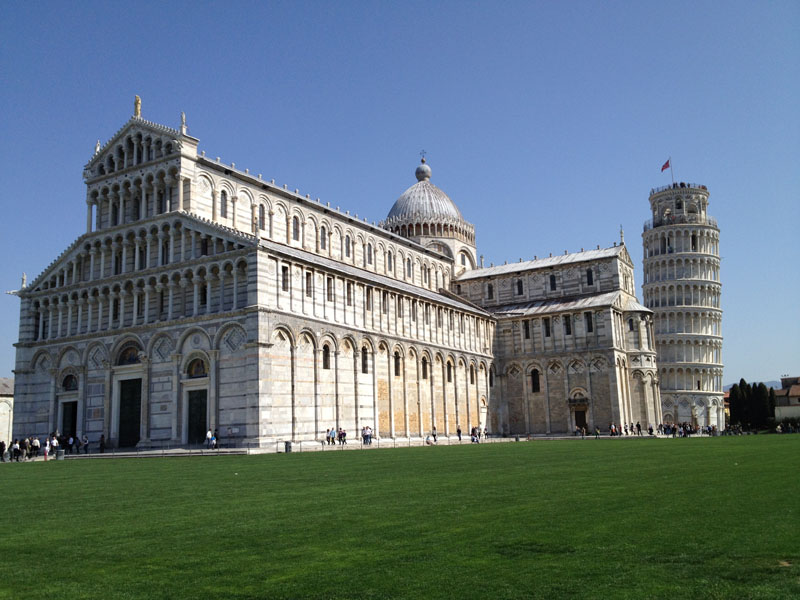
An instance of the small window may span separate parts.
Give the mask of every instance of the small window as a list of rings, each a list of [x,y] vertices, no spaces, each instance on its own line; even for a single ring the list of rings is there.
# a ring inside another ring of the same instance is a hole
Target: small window
[[[353,285],[350,281],[346,285],[346,302],[348,306],[352,306],[353,302]]]
[[[331,303],[334,299],[334,283],[332,277],[327,277],[326,284],[327,289],[326,291],[327,301]]]
[[[186,373],[188,378],[200,378],[205,377],[208,375],[205,363],[202,359],[196,358],[191,361],[187,367]]]
[[[395,352],[394,355],[394,371],[395,377],[399,377],[401,374],[401,362],[399,352]]]
[[[289,291],[289,266],[282,266],[281,272],[282,276],[282,284],[281,282],[282,291]]]
[[[362,374],[369,374],[368,366],[369,360],[367,347],[363,347],[361,353],[361,368]]]
[[[393,256],[391,251],[387,253],[387,272],[393,273]]]
[[[516,285],[517,291],[517,295],[522,295],[523,293],[523,283],[521,279],[518,279]]]
[[[411,317],[412,321],[416,322],[417,320],[417,301],[413,300],[411,302]]]
[[[438,309],[437,310],[437,327],[440,328],[443,326],[443,320],[442,309],[440,308]]]
[[[571,316],[569,315],[564,315],[563,319],[564,329],[565,335],[571,335],[572,331],[571,324]]]
[[[300,224],[298,216],[294,216],[292,220],[292,236],[294,241],[300,241]]]
[[[634,321],[633,319],[629,319],[628,322],[629,327],[629,331],[633,332],[635,328],[634,327]]]
[[[460,257],[461,261],[461,265],[465,267],[467,263],[466,259],[466,255],[463,253],[462,252]]]
[[[70,374],[65,376],[62,382],[62,387],[63,391],[77,391],[78,387],[77,379],[74,375]]]
[[[452,382],[452,364],[448,362],[447,365],[447,381],[448,383]]]
[[[409,257],[406,262],[406,275],[409,279],[413,276],[412,263],[411,259]]]
[[[430,306],[426,304],[425,306],[424,315],[424,321],[425,325],[430,323]]]
[[[594,285],[593,278],[593,271],[591,268],[587,268],[586,271],[587,284],[588,286],[592,286]]]
[[[461,294],[462,293],[462,289],[460,284],[457,284],[456,287],[456,292],[457,294]]]
[[[539,372],[536,368],[531,371],[531,389],[532,393],[536,393],[540,392],[540,379]]]
[[[330,348],[327,344],[323,346],[322,353],[322,367],[325,371],[330,369]]]
[[[265,228],[265,220],[266,222],[265,213],[265,205],[259,205],[258,222],[258,228],[263,231]]]
[[[427,358],[423,356],[422,361],[422,379],[428,379],[428,365]]]
[[[320,248],[321,250],[325,250],[327,246],[327,231],[325,226],[322,226],[320,230]]]
[[[554,274],[549,275],[549,282],[551,292],[556,290],[556,278]]]
[[[223,190],[220,194],[220,215],[223,219],[228,217],[228,199],[227,192]]]
[[[487,298],[489,299],[493,299],[494,297],[494,289],[492,284],[488,284],[487,289]]]
[[[470,384],[474,384],[475,382],[475,371],[473,366],[470,366]]]
[[[402,319],[404,315],[404,310],[403,306],[404,302],[402,297],[396,297],[397,315],[398,319]]]
[[[345,257],[350,257],[351,255],[351,251],[350,247],[351,243],[350,237],[351,236],[347,235],[344,242],[344,247]]]
[[[307,271],[306,276],[306,288],[305,292],[307,297],[313,297],[313,273]]]
[[[593,332],[593,322],[592,313],[590,312],[585,312],[584,315],[586,331],[590,333]]]
[[[367,288],[366,291],[366,306],[367,310],[372,310],[372,288]]]
[[[543,317],[544,336],[549,338],[551,334],[550,319],[549,317],[545,317],[544,319]]]
[[[526,339],[530,339],[530,322],[526,319],[524,322],[523,320],[524,338]]]
[[[384,314],[388,314],[389,310],[389,297],[388,292],[383,291],[382,296],[382,311]]]
[[[373,261],[373,249],[371,244],[368,244],[367,247],[367,253],[366,251],[367,257],[367,264],[372,265]]]

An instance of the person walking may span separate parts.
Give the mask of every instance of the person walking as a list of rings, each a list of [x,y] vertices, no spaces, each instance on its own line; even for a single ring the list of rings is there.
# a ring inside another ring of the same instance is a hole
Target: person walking
[[[212,430],[209,428],[206,435],[206,445],[208,449],[210,449],[213,435]]]
[[[105,434],[101,434],[99,442],[99,451],[100,453],[104,453],[106,448],[106,443],[104,435]]]
[[[432,431],[432,435],[434,443],[438,442],[437,441],[437,431],[436,426],[433,426]]]
[[[459,424],[457,427],[457,432],[458,440],[461,441],[462,439],[462,430]]]

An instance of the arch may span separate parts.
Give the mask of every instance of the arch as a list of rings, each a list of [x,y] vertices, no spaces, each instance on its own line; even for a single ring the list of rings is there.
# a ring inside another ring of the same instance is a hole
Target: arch
[[[200,327],[195,326],[189,328],[181,334],[176,346],[178,352],[186,354],[185,348],[187,341],[192,336],[197,335],[201,335],[201,340],[205,342],[205,346],[200,342],[193,342],[194,349],[202,350],[211,349],[211,341],[207,332]]]
[[[114,345],[111,350],[110,354],[113,364],[119,365],[122,353],[128,348],[135,347],[138,352],[142,352],[144,348],[144,345],[141,339],[137,335],[129,333],[121,337]],[[133,358],[130,355],[128,359]]]

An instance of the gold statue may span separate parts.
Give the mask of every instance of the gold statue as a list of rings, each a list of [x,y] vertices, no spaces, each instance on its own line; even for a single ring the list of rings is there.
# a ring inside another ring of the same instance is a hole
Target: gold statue
[[[135,96],[134,109],[134,117],[139,118],[141,117],[141,101],[140,97],[137,95]]]

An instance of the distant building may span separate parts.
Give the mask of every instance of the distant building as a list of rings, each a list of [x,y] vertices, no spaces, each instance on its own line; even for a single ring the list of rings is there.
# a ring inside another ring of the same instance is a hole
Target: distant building
[[[791,418],[800,418],[800,377],[781,377],[781,389],[774,390],[775,396],[775,420],[778,422]]]
[[[14,406],[14,378],[0,378],[0,441],[4,441],[8,444],[12,439],[13,408]]]
[[[662,410],[665,422],[690,423],[696,426],[715,426],[721,430],[726,426],[722,374],[722,322],[719,243],[719,229],[715,220],[707,214],[709,193],[705,185],[675,183],[652,191],[649,198],[652,218],[644,224],[643,241],[643,256],[644,272],[643,294],[644,304],[654,312],[654,326],[659,370]]]

